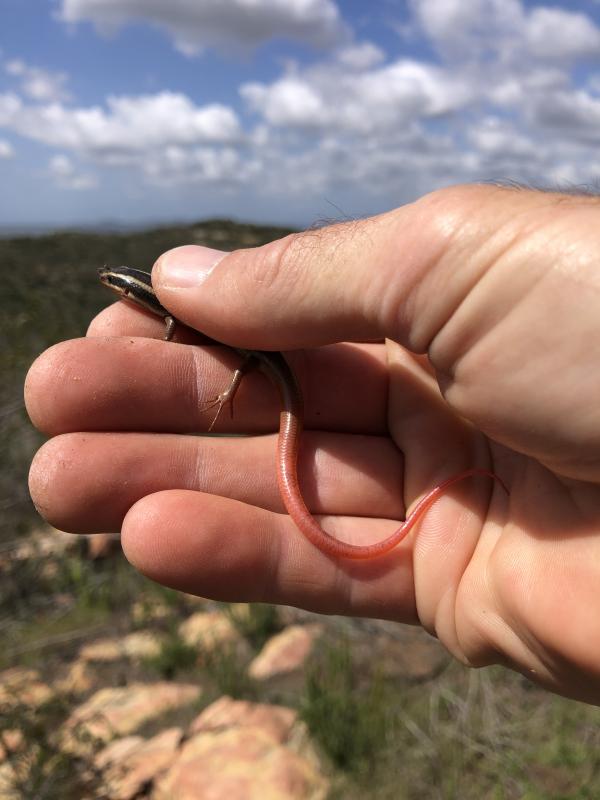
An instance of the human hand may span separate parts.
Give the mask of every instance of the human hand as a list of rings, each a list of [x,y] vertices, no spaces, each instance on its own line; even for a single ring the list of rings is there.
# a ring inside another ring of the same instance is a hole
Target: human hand
[[[40,512],[60,528],[81,532],[122,528],[123,548],[133,564],[157,581],[207,597],[288,603],[327,613],[365,615],[423,624],[458,658],[471,665],[504,662],[561,693],[600,702],[600,641],[595,602],[600,574],[600,430],[596,400],[600,383],[596,355],[600,334],[599,298],[600,206],[597,199],[474,186],[443,190],[383,216],[297,235],[259,249],[228,254],[200,284],[200,274],[218,255],[202,248],[178,248],[159,260],[152,277],[161,301],[178,319],[218,340],[247,348],[284,350],[304,389],[306,412],[299,474],[306,501],[326,529],[343,540],[365,543],[383,539],[426,490],[468,467],[492,468],[510,488],[510,497],[486,480],[466,481],[438,500],[406,540],[383,558],[361,563],[331,560],[307,542],[284,513],[277,491],[274,462],[277,399],[262,375],[249,375],[236,399],[235,418],[220,420],[221,430],[272,434],[230,439],[183,436],[207,427],[198,406],[225,387],[236,359],[219,348],[188,347],[199,341],[189,329],[178,330],[179,345],[135,336],[162,336],[163,323],[121,303],[106,310],[90,326],[90,338],[61,343],[39,357],[27,378],[26,399],[33,422],[54,437],[38,452],[31,471],[31,492]]]

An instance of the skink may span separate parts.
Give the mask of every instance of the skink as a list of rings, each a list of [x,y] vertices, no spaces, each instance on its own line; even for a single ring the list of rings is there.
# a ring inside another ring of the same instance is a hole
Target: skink
[[[434,502],[453,485],[469,477],[484,476],[497,480],[506,488],[500,478],[493,472],[480,468],[467,469],[449,478],[429,491],[417,504],[397,530],[384,540],[370,545],[356,545],[338,540],[323,530],[312,516],[303,499],[298,481],[297,466],[299,443],[304,413],[302,395],[296,377],[281,353],[232,347],[242,360],[241,365],[234,371],[229,387],[216,398],[205,405],[204,410],[215,407],[217,411],[211,426],[215,423],[222,408],[232,402],[243,377],[251,368],[258,367],[265,373],[277,389],[280,396],[280,419],[277,452],[277,477],[282,500],[290,516],[298,528],[315,547],[331,557],[359,560],[382,556],[400,543]],[[105,267],[98,270],[101,283],[123,297],[165,319],[166,329],[164,339],[170,341],[178,321],[160,303],[152,287],[150,273],[123,266],[113,268]],[[222,343],[206,339],[215,344]]]

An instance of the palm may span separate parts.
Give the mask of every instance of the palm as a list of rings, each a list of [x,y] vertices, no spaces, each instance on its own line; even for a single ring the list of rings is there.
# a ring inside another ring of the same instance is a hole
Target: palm
[[[566,640],[578,666],[590,669],[598,655],[597,588],[600,577],[600,488],[590,483],[561,478],[532,458],[492,441],[463,420],[441,398],[429,362],[412,357],[395,345],[388,345],[391,367],[390,396],[390,428],[397,446],[405,453],[405,489],[409,503],[434,481],[475,463],[492,468],[508,486],[511,495],[507,496],[499,484],[465,481],[431,509],[414,536],[412,554],[415,587],[414,606],[420,622],[439,637],[455,655],[471,664],[493,663],[503,651],[529,675],[534,668],[538,680],[551,685],[564,681],[566,667],[554,656],[564,648]]]
[[[511,495],[504,514],[497,520],[491,519],[482,528],[482,533],[458,587],[456,609],[457,630],[464,634],[465,654],[476,662],[493,659],[494,644],[508,654],[527,672],[536,671],[540,679],[558,684],[568,678],[567,666],[555,655],[566,647],[577,665],[589,669],[598,656],[597,586],[599,577],[600,549],[597,532],[600,527],[600,488],[574,482],[566,483],[532,459],[517,456],[512,459],[510,474]],[[477,647],[477,636],[488,640],[483,649]],[[489,617],[481,614],[481,609],[487,607],[491,613]],[[470,653],[468,642],[476,644]]]

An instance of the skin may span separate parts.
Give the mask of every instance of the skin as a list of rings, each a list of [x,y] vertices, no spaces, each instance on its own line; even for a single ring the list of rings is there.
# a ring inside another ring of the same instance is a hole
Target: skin
[[[121,301],[93,320],[87,338],[60,343],[47,351],[33,364],[26,382],[26,403],[34,424],[52,437],[37,454],[29,474],[32,497],[42,515],[59,528],[79,532],[121,529],[124,552],[135,566],[156,581],[207,597],[292,604],[325,613],[361,615],[421,624],[466,665],[503,663],[560,694],[600,703],[600,363],[600,201],[596,198],[479,186],[459,186],[437,192],[381,216],[296,235],[263,247],[225,255],[192,246],[169,251],[154,266],[153,284],[162,304],[189,327],[177,330],[174,343],[163,342],[164,322]],[[233,346],[284,351],[304,390],[306,414],[299,469],[305,501],[329,533],[362,545],[383,539],[430,488],[466,468],[493,469],[511,492],[484,478],[461,482],[440,498],[399,547],[374,561],[352,562],[331,558],[311,546],[283,512],[274,469],[278,399],[264,375],[248,375],[236,397],[234,418],[220,417],[219,430],[260,434],[241,439],[191,437],[185,433],[206,429],[211,419],[200,407],[226,387],[237,357],[225,348],[200,346],[193,328]]]

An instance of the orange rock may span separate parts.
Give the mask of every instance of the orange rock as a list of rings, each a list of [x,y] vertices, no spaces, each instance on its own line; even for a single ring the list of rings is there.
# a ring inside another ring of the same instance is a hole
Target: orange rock
[[[98,534],[91,534],[87,536],[87,556],[93,560],[107,558],[116,553],[121,551],[120,537],[118,534],[106,533],[100,533]]]
[[[95,674],[86,661],[78,660],[69,665],[65,673],[57,680],[53,684],[55,689],[62,693],[79,695],[87,692],[94,686],[96,679]]]
[[[239,798],[246,800],[323,800],[327,793],[327,781],[310,760],[301,756],[290,748],[283,745],[264,728],[234,727],[222,730],[198,734],[184,744],[176,761],[164,777],[159,780],[152,796],[153,800],[231,800]]]
[[[24,738],[22,731],[15,729],[8,729],[3,731],[2,732],[2,740],[0,743],[0,763],[4,761],[10,753],[23,750]]]
[[[84,645],[79,652],[80,659],[91,661],[115,661],[123,658],[138,659],[156,656],[160,652],[161,646],[160,637],[152,631],[137,631],[121,637],[111,637],[97,640]]]
[[[211,651],[222,644],[236,644],[242,638],[229,618],[223,613],[219,611],[204,612],[199,611],[194,613],[181,623],[179,627],[179,634],[188,645],[201,647],[204,651]]]
[[[168,768],[176,758],[177,749],[182,737],[182,729],[176,727],[167,729],[147,740],[132,736],[112,743],[93,759],[97,767],[104,770],[104,779],[106,794],[113,800],[129,800],[139,794],[142,788]]]
[[[87,752],[94,743],[90,742],[90,738],[107,742],[116,736],[129,734],[135,731],[145,722],[161,715],[171,709],[187,705],[196,701],[202,690],[196,685],[163,682],[148,684],[135,684],[125,687],[101,689],[72,713],[63,728],[63,749],[75,752]]]
[[[22,800],[23,796],[19,788],[19,777],[16,772],[11,763],[7,762],[0,765],[0,800]]]
[[[0,703],[11,706],[21,704],[36,708],[51,698],[54,694],[53,690],[45,683],[40,680],[39,671],[28,668],[14,667],[0,673]]]
[[[251,663],[248,670],[250,676],[258,680],[264,680],[280,674],[289,673],[301,669],[311,652],[315,639],[322,633],[322,626],[315,624],[309,625],[291,625],[268,640],[261,651]]]
[[[131,735],[118,739],[114,740],[96,754],[93,760],[94,765],[99,769],[103,770],[115,764],[124,764],[131,755],[143,745],[146,741],[143,736],[135,735]]]
[[[192,735],[202,732],[216,731],[232,727],[251,727],[264,729],[276,742],[286,742],[293,725],[296,721],[297,715],[294,710],[283,706],[270,705],[238,700],[223,696],[206,708],[191,724],[188,733]]]

